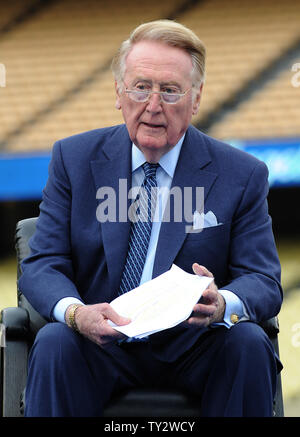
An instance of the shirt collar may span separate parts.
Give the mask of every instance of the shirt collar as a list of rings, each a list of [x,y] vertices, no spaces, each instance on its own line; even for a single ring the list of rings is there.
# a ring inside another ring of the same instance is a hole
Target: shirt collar
[[[160,165],[167,174],[171,177],[173,177],[179,156],[181,149],[185,137],[185,133],[178,142],[170,151],[163,155],[159,161]],[[146,163],[145,157],[139,148],[132,142],[132,172],[139,168],[145,161]]]

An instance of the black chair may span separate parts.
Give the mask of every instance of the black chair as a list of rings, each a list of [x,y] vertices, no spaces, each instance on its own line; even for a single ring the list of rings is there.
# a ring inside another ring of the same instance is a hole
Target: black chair
[[[24,413],[24,389],[26,385],[28,355],[36,334],[41,327],[47,322],[36,312],[18,289],[17,301],[19,306],[2,309],[1,318],[2,327],[5,333],[6,346],[1,348],[1,379],[2,383],[1,398],[1,412],[3,417],[21,417]],[[200,409],[196,399],[184,393],[168,390],[156,390],[150,389],[131,390],[112,400],[103,413],[105,417],[198,417]],[[37,218],[31,218],[20,221],[17,225],[15,238],[17,258],[17,279],[21,273],[21,262],[29,253],[28,241],[34,232]],[[277,317],[265,322],[262,326],[271,340],[278,355],[278,336],[279,329]],[[279,373],[277,391],[274,403],[274,416],[283,417],[283,406],[281,377]]]

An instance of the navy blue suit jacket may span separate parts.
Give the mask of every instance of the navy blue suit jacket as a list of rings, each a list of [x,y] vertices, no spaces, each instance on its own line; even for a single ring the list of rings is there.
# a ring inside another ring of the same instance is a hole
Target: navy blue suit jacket
[[[96,217],[96,211],[99,200],[95,197],[99,187],[111,187],[118,193],[119,179],[127,179],[129,190],[131,181],[131,142],[125,124],[103,129],[98,129],[70,137],[57,142],[54,146],[47,185],[44,190],[36,232],[30,243],[31,255],[23,264],[23,274],[19,283],[20,289],[39,313],[49,320],[55,305],[63,297],[74,296],[89,304],[111,301],[116,296],[127,251],[130,226],[130,222],[99,222]],[[281,304],[280,269],[266,199],[268,191],[268,172],[265,164],[248,154],[207,136],[191,126],[187,130],[171,186],[186,187],[204,187],[204,212],[212,210],[221,225],[204,229],[198,233],[186,233],[186,222],[162,222],[154,266],[153,277],[167,271],[173,262],[191,274],[194,261],[204,265],[213,273],[218,287],[230,290],[240,297],[252,321],[259,322],[277,314]],[[187,328],[180,325],[150,337],[153,349],[162,359],[171,361],[188,349],[207,328]]]

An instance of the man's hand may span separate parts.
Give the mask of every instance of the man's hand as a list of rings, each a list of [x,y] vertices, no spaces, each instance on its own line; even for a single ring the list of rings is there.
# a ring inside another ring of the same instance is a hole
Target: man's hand
[[[99,345],[103,346],[108,343],[125,337],[123,334],[117,331],[108,324],[108,319],[120,326],[130,323],[130,319],[121,316],[107,303],[99,303],[101,304],[89,305],[84,305],[77,308],[75,314],[75,322],[80,333]],[[66,318],[68,317],[68,309],[67,307]]]
[[[225,301],[222,295],[218,292],[218,288],[213,280],[209,286],[203,293],[199,303],[194,306],[192,316],[185,322],[191,325],[201,326],[205,327],[215,322],[219,322],[223,321],[224,314],[225,310]],[[204,267],[199,265],[200,264],[195,263],[192,267],[195,274],[203,276],[213,277],[213,274]]]

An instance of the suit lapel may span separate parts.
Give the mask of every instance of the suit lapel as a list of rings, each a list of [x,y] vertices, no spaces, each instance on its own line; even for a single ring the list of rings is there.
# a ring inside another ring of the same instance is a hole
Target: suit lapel
[[[171,188],[178,187],[182,194],[184,187],[192,187],[193,199],[190,209],[192,214],[196,208],[196,187],[204,187],[204,201],[217,177],[216,173],[210,172],[204,169],[211,161],[211,157],[209,153],[202,134],[194,128],[190,127],[187,132],[181,151],[173,179]],[[192,223],[184,218],[184,196],[182,195],[182,221],[176,222],[170,220],[170,222],[162,221],[153,270],[153,278],[169,269],[174,261],[188,234],[187,229]]]
[[[99,224],[101,231],[103,244],[111,287],[111,293],[114,294],[118,287],[127,251],[128,245],[130,227],[130,223],[124,215],[128,210],[129,205],[128,196],[128,191],[131,187],[131,142],[126,127],[122,126],[118,132],[107,140],[100,154],[100,159],[90,163],[98,199],[96,198]],[[116,207],[115,212],[115,216],[116,220],[99,221],[99,213],[103,199],[103,195],[106,190],[112,201],[110,212],[114,213],[113,207]],[[120,214],[123,214],[123,219],[119,220]],[[120,193],[120,184],[123,184]],[[102,198],[99,198],[100,194]]]
[[[119,196],[120,180],[126,181],[127,189],[123,185],[123,190],[121,194],[123,201],[123,210],[127,213],[130,203],[128,199],[128,192],[131,187],[131,141],[125,125],[117,130],[106,142],[99,153],[99,159],[90,162],[96,190],[109,186],[116,195],[116,221],[99,222],[110,281],[111,287],[111,293],[115,293],[119,285],[123,267],[127,253],[130,228],[130,220],[119,220]],[[191,126],[187,132],[174,175],[172,187],[177,187],[183,192],[184,187],[192,187],[194,195],[196,187],[204,187],[204,199],[205,199],[218,175],[209,171],[204,168],[211,162],[211,157],[208,151],[202,134]],[[179,222],[162,222],[156,253],[153,271],[153,277],[157,276],[170,268],[187,235],[186,228],[192,224],[185,219],[183,213],[183,220]],[[95,199],[99,207],[101,199]]]

